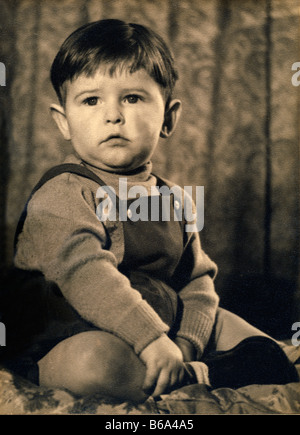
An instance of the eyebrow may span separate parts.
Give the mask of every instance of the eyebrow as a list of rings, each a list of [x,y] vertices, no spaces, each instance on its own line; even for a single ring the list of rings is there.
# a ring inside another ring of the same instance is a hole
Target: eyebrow
[[[128,88],[122,89],[122,93],[127,94],[142,93],[146,95],[147,96],[151,95],[150,94],[146,89],[142,88],[138,88],[132,87],[134,88]],[[98,93],[100,89],[98,88],[94,88],[96,89],[87,89],[80,92],[76,95],[75,95],[74,99],[76,100],[85,94],[89,94]]]
[[[80,92],[76,95],[75,95],[74,99],[76,100],[82,96],[82,95],[86,94],[90,94],[99,92],[99,89],[95,88],[97,89],[88,89]]]
[[[123,89],[123,92],[126,93],[132,93],[136,92],[139,93],[143,93],[147,95],[151,95],[150,94],[146,89],[142,88],[136,88],[135,87],[131,88]]]

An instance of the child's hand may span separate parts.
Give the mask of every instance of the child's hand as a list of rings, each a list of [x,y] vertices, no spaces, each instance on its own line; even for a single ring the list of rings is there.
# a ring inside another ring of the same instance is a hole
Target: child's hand
[[[171,389],[172,387],[181,382],[184,375],[183,358],[182,353],[176,344],[164,334],[160,337],[151,343],[141,352],[140,357],[146,366],[146,373],[143,388],[145,392],[154,396],[158,396]]]
[[[196,349],[191,342],[181,337],[176,337],[174,341],[181,351],[183,356],[183,359],[185,362],[194,361],[196,360]]]

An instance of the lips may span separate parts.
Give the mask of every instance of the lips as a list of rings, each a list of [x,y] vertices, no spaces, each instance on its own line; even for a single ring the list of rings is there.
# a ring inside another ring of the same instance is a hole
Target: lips
[[[110,135],[102,141],[101,140],[101,144],[104,143],[109,143],[117,145],[120,145],[125,142],[129,142],[129,138],[128,140],[126,137],[119,135]]]

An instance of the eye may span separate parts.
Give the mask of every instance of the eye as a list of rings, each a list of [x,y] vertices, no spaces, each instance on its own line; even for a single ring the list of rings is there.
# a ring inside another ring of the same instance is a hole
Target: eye
[[[99,98],[97,97],[90,97],[86,98],[83,102],[83,104],[91,106],[93,106],[97,105]]]
[[[142,99],[139,95],[131,94],[133,95],[129,95],[124,98],[124,101],[129,103],[130,104],[136,104],[139,100],[143,100]]]

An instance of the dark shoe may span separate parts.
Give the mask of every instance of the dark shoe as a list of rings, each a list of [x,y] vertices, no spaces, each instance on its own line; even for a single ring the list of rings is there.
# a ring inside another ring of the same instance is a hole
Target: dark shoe
[[[299,382],[299,377],[296,368],[289,360],[286,355],[277,343],[267,337],[259,336],[254,336],[246,339],[241,342],[231,350],[217,353],[204,359],[203,362],[206,363],[209,369],[209,377],[212,388],[231,388],[236,389],[246,385],[257,384],[286,384],[292,382]]]

